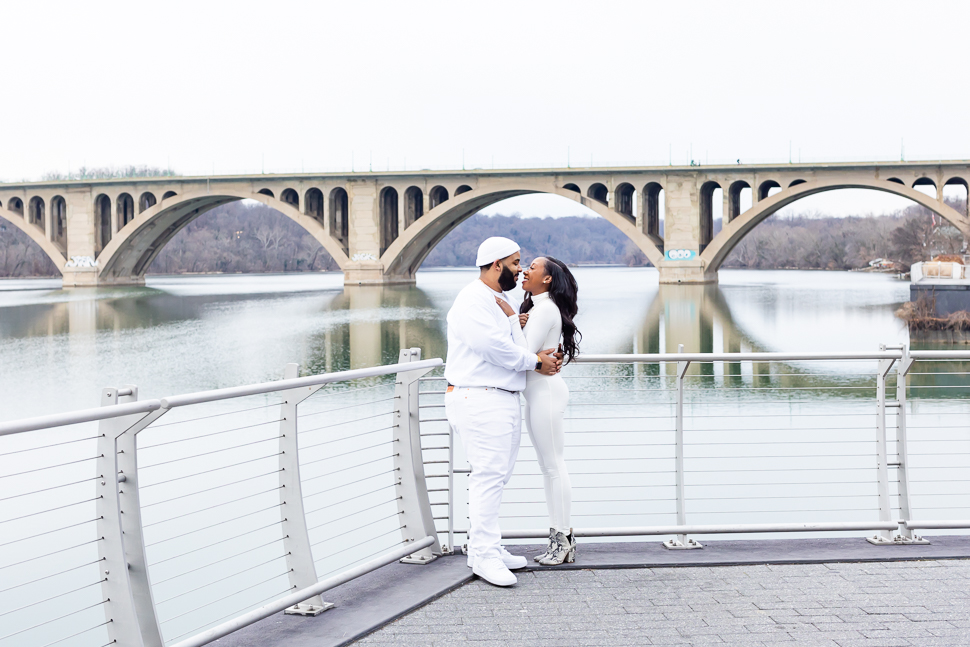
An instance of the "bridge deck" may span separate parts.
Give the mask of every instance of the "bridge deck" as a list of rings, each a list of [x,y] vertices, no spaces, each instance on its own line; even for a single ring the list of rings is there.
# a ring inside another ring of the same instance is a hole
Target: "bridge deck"
[[[829,647],[935,645],[965,645],[970,627],[970,537],[934,537],[928,546],[873,547],[860,538],[716,541],[706,542],[703,551],[666,551],[657,543],[583,544],[577,565],[567,570],[540,568],[519,574],[519,584],[511,589],[497,589],[472,578],[461,556],[442,558],[427,566],[391,565],[324,595],[338,607],[314,619],[277,615],[216,642],[222,646],[320,647],[353,644],[382,646],[525,645],[816,645]],[[513,546],[512,551],[531,556],[535,547]]]

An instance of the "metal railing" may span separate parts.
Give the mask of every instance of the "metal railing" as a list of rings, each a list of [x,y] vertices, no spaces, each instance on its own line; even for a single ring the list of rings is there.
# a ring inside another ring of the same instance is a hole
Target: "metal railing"
[[[115,645],[149,647],[202,645],[281,610],[313,616],[327,608],[322,592],[399,559],[423,564],[441,554],[423,472],[417,414],[417,379],[442,361],[420,359],[420,349],[406,349],[394,365],[297,378],[297,365],[290,364],[281,381],[140,401],[136,386],[103,389],[101,408],[0,424],[0,546],[0,645]]]
[[[281,381],[142,401],[135,386],[104,389],[100,408],[0,424],[0,646],[199,646],[283,610],[312,616],[325,609],[324,591],[397,560],[420,564],[452,551],[467,531],[467,465],[444,416],[441,360],[420,360],[420,349],[405,349],[395,365],[305,377],[289,364]],[[867,538],[878,545],[922,542],[913,530],[970,528],[970,386],[964,366],[970,351],[913,351],[898,346],[872,353],[691,353],[582,356],[562,372],[572,391],[566,417],[566,460],[572,477],[576,534],[582,537],[672,536],[668,548],[700,548],[693,535],[793,532],[873,532]],[[545,500],[536,455],[526,439],[503,505],[503,528],[510,539],[545,538]]]
[[[868,541],[879,544],[925,543],[913,530],[970,528],[970,422],[970,385],[964,372],[948,370],[928,373],[917,370],[922,363],[970,361],[970,351],[911,351],[899,346],[870,353],[696,353],[581,356],[562,373],[572,391],[565,417],[566,459],[573,485],[572,517],[577,537],[675,536],[663,544],[673,549],[702,547],[691,535],[753,533],[875,531]],[[548,536],[542,479],[532,445],[524,437],[515,474],[503,500],[503,535],[508,539],[536,539]],[[449,476],[448,515],[437,527],[454,546],[467,527],[467,465],[459,452],[448,449]],[[422,377],[422,437],[441,436],[454,443],[444,416],[441,376]],[[950,379],[951,384],[914,385],[927,374]],[[937,391],[960,392],[960,396],[941,399]],[[951,517],[933,518],[938,511]]]

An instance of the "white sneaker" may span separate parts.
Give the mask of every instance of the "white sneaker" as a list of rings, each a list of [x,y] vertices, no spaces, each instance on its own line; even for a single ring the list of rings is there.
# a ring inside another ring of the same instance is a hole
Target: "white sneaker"
[[[525,557],[513,555],[506,550],[504,546],[500,546],[501,558],[507,569],[512,570],[524,568],[529,564]],[[473,568],[475,559],[473,555],[468,555],[467,560],[467,565],[469,568]]]
[[[500,558],[476,558],[473,568],[473,573],[493,585],[506,587],[511,586],[517,583],[515,575],[511,573]]]

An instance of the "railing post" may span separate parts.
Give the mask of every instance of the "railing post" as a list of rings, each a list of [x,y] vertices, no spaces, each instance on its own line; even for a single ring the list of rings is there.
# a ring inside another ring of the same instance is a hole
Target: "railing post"
[[[912,520],[908,474],[908,439],[906,422],[907,376],[912,366],[914,361],[910,356],[908,346],[901,346],[902,357],[897,366],[896,402],[892,404],[898,407],[896,433],[898,463],[892,464],[897,467],[898,480],[900,517],[905,522]],[[903,523],[900,527],[899,534],[894,537],[895,543],[910,544],[929,544],[929,541],[916,534]]]
[[[892,521],[892,510],[889,492],[888,459],[886,423],[886,378],[896,360],[890,359],[881,359],[878,364],[877,377],[876,465],[877,495],[879,510],[879,521],[888,522]],[[866,537],[868,542],[877,545],[894,544],[891,531],[887,530],[879,530],[877,534],[871,537]],[[880,351],[886,350],[886,345],[880,345]]]
[[[677,366],[677,374],[676,378],[677,390],[675,430],[675,477],[677,520],[677,526],[686,526],[686,509],[684,475],[684,378],[691,361],[678,361]],[[665,548],[677,550],[703,548],[701,544],[683,534],[679,534],[675,538],[662,542]],[[684,353],[684,345],[678,344],[678,353]]]
[[[303,501],[299,462],[298,437],[298,404],[318,390],[321,386],[312,386],[282,391],[279,449],[279,477],[283,543],[290,585],[294,590],[301,590],[314,585],[318,582],[308,534]],[[285,614],[315,616],[333,607],[332,603],[325,602],[319,595],[285,609]],[[292,363],[285,365],[284,380],[298,377],[299,364]]]
[[[100,421],[99,428],[97,467],[101,476],[96,504],[99,554],[101,559],[102,587],[109,638],[118,645],[144,647],[162,647],[163,643],[153,601],[146,563],[138,494],[135,434],[165,413],[163,408],[147,414],[136,414]],[[107,388],[102,391],[102,407],[137,401],[137,387],[127,386],[121,389]]]
[[[448,548],[453,555],[455,552],[454,533],[454,521],[455,517],[454,494],[454,430],[448,422],[449,436],[448,490],[448,540],[449,544]]]
[[[434,538],[434,544],[400,560],[405,563],[421,564],[430,562],[442,553],[432,513],[425,475],[420,435],[419,396],[419,378],[431,370],[424,370],[398,372],[395,389],[394,434],[396,452],[394,458],[400,479],[396,489],[402,505],[402,535],[405,542],[415,542],[430,536]],[[420,347],[400,350],[399,363],[418,362],[421,358]]]

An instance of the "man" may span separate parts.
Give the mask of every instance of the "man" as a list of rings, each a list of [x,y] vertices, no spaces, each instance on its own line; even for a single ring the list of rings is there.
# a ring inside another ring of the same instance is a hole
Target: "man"
[[[542,350],[538,355],[527,352],[518,317],[510,306],[511,317],[498,304],[498,300],[509,301],[504,292],[515,287],[521,271],[519,245],[507,238],[493,237],[484,241],[479,248],[476,264],[480,267],[480,277],[460,292],[447,316],[448,353],[445,374],[448,384],[445,402],[448,421],[461,438],[471,470],[469,481],[470,527],[468,537],[468,558],[474,573],[494,585],[509,586],[517,582],[509,568],[524,568],[527,563],[525,558],[511,555],[502,547],[498,515],[504,486],[508,480],[518,452],[521,435],[520,393],[526,386],[526,371],[535,370],[546,375],[554,375],[561,368],[561,358],[554,355],[555,349]]]

